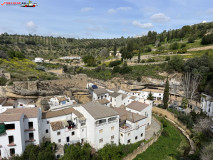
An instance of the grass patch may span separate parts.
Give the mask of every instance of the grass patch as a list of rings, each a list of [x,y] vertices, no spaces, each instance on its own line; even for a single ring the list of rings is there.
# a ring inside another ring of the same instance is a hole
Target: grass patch
[[[169,122],[163,118],[158,118],[163,124],[164,128],[162,133],[158,140],[152,145],[144,152],[136,157],[135,160],[159,160],[168,159],[173,160],[177,159],[183,155],[184,153],[184,149],[188,147],[189,147],[188,141],[187,140],[185,136],[174,126]]]
[[[35,63],[27,59],[22,59],[22,60],[14,58],[14,59],[7,60],[5,59],[0,59],[0,68],[4,69],[5,71],[10,73],[11,75],[12,80],[16,80],[20,81],[27,80],[46,80],[57,79],[57,76],[53,74],[47,73],[43,71],[39,70],[36,69],[38,65]]]

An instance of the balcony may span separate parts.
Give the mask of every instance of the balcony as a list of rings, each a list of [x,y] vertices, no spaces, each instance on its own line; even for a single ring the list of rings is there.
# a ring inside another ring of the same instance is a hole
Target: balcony
[[[11,147],[12,146],[16,146],[16,143],[15,145],[13,141],[12,143],[8,144],[7,146]]]
[[[124,132],[123,133],[133,130],[133,127],[131,125],[127,124],[123,124],[120,128],[120,132]]]
[[[35,131],[35,129],[33,128],[29,128],[27,129],[23,130],[25,131]]]
[[[37,140],[33,139],[28,139],[30,140],[25,140],[25,142],[35,142]]]

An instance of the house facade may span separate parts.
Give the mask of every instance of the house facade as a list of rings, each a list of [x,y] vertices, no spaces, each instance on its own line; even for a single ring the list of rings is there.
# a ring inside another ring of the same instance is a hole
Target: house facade
[[[213,97],[209,95],[202,93],[201,98],[201,108],[204,113],[206,113],[206,115],[212,117],[213,115]]]

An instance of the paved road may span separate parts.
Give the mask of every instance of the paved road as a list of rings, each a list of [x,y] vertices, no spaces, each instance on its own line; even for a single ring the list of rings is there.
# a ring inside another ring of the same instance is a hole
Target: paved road
[[[150,127],[151,128],[146,129],[145,136],[145,140],[149,140],[153,135],[159,131],[161,126],[160,125],[153,117],[152,119],[152,123]]]

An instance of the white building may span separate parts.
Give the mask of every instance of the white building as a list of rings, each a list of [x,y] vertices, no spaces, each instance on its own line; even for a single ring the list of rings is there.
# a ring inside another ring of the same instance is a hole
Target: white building
[[[16,104],[16,108],[32,108],[36,107],[35,100],[36,99],[27,99],[19,98],[18,100],[17,98]]]
[[[119,127],[120,135],[120,143],[122,144],[126,144],[135,143],[144,139],[145,139],[145,129],[147,121],[147,117],[140,115],[139,114],[128,111],[123,108],[114,108],[115,111],[119,113],[120,121],[120,125],[119,123],[120,129]]]
[[[48,140],[57,144],[63,145],[68,144],[74,144],[79,142],[82,143],[86,141],[86,132],[87,134],[86,120],[84,116],[78,111],[73,108],[73,105],[72,107],[60,110],[54,111],[43,112],[42,117],[42,132],[41,134],[44,141]]]
[[[207,116],[213,116],[213,97],[206,94],[202,93],[201,98],[201,108],[204,113],[206,113]]]
[[[76,101],[74,100],[70,100],[70,98],[66,96],[56,96],[52,98],[51,98],[49,102],[48,101],[50,108],[49,110],[58,110],[70,107],[70,105],[72,105],[76,103]]]
[[[104,99],[108,99],[109,95],[109,92],[104,88],[98,88],[96,89],[90,89],[90,94],[91,92],[93,101]]]
[[[164,91],[163,90],[155,89],[143,89],[141,92],[141,94],[142,98],[147,99],[149,94],[150,94],[151,91],[153,98],[154,96],[154,101],[161,100],[163,100],[163,95]]]
[[[80,60],[82,58],[79,56],[64,56],[66,57],[62,57],[59,59],[66,60]]]
[[[44,61],[44,59],[39,57],[36,57],[34,61],[34,62],[39,63],[45,62]]]
[[[0,113],[2,113],[6,111],[8,109],[16,108],[15,107],[15,100],[14,99],[6,98],[0,98]]]
[[[143,116],[147,117],[147,125],[151,125],[152,111],[152,102],[151,100],[149,104],[142,103],[137,101],[133,101],[133,102],[126,106],[126,110],[131,112],[136,113]]]
[[[79,107],[75,107],[75,109],[82,113],[86,119],[87,133],[87,142],[96,149],[99,149],[103,147],[107,144],[114,143],[117,145],[119,144],[119,116],[117,112],[110,108],[102,105],[96,102],[90,102],[88,103],[83,105]]]
[[[18,154],[18,155],[22,154],[28,144],[33,144],[38,145],[41,143],[41,139],[39,133],[40,133],[41,125],[41,110],[38,108],[16,108],[14,109],[9,109],[4,112],[0,114],[1,129],[0,136],[0,154],[2,158],[9,158],[10,156]]]

